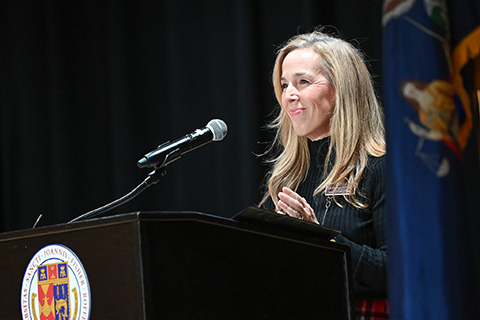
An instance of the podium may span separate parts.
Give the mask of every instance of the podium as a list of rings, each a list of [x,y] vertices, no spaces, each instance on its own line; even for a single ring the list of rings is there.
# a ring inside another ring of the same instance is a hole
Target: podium
[[[225,218],[194,212],[135,212],[81,222],[0,234],[0,319],[40,319],[38,307],[42,300],[48,304],[50,300],[42,295],[41,280],[43,275],[42,264],[58,267],[58,273],[62,266],[38,251],[50,245],[59,245],[71,250],[84,268],[85,278],[80,274],[78,284],[88,279],[89,294],[81,293],[77,300],[90,298],[89,319],[343,319],[351,319],[349,256],[349,246],[329,241],[328,234],[323,236],[264,223]],[[74,311],[79,320],[82,311],[71,297],[70,320]],[[72,291],[72,287],[55,281],[58,295],[61,288]],[[70,259],[66,259],[73,275],[77,263]],[[38,293],[30,294],[27,290],[36,290],[37,283],[24,284],[33,279],[38,283]],[[33,306],[24,307],[25,301],[37,306],[37,312]],[[37,261],[42,256],[46,262]]]

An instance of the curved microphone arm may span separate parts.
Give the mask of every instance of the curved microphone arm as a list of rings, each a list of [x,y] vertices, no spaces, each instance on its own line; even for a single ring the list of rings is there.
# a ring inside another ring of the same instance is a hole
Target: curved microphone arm
[[[145,180],[131,191],[127,194],[120,198],[106,205],[91,211],[79,216],[68,222],[68,224],[103,214],[104,213],[126,203],[131,200],[137,196],[153,184],[155,184],[159,181],[161,177],[165,176],[167,172],[165,168],[160,168],[151,172]]]

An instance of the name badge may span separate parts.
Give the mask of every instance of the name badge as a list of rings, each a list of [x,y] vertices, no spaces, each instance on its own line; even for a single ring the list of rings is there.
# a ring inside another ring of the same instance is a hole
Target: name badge
[[[347,184],[343,184],[345,185],[335,187],[333,186],[328,186],[325,191],[325,195],[327,196],[342,195],[350,195],[350,193],[347,187],[349,186]]]

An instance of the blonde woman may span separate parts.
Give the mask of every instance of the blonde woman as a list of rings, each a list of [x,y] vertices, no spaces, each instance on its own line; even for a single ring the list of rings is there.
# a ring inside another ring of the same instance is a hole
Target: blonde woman
[[[386,300],[386,270],[387,250],[385,238],[385,208],[384,171],[385,139],[382,110],[374,91],[371,76],[359,51],[354,46],[343,40],[318,31],[308,34],[297,35],[288,41],[278,52],[273,72],[273,83],[276,97],[281,107],[278,116],[270,126],[277,131],[272,149],[277,151],[270,161],[271,167],[268,177],[266,192],[260,206],[292,217],[306,220],[343,231],[336,241],[350,245],[357,316],[373,311],[378,320],[388,316],[388,304]]]

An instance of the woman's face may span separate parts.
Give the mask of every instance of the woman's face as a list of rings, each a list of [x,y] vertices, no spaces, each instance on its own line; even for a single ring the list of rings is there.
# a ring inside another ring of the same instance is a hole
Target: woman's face
[[[289,116],[292,122],[295,131],[297,135],[306,137],[312,140],[318,140],[329,135],[330,129],[330,119],[334,109],[335,103],[335,92],[332,86],[321,72],[319,64],[321,56],[312,49],[307,48],[305,49],[296,49],[286,55],[282,64],[281,87],[282,85],[282,107]]]

